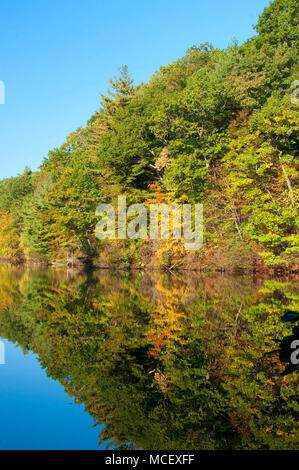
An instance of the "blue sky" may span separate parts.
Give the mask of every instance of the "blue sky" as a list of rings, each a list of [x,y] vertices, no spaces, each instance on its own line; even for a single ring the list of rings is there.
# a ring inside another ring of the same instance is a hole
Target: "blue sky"
[[[175,60],[183,55],[188,47],[210,41],[215,47],[226,47],[235,36],[241,44],[255,33],[252,27],[270,0],[214,0],[209,2],[205,0],[129,0],[125,1],[83,0],[10,0],[0,3],[0,78],[5,84],[6,104],[0,106],[0,179],[21,173],[26,165],[36,170],[50,149],[60,146],[68,134],[86,123],[91,114],[99,107],[99,95],[106,92],[108,80],[116,75],[120,66],[127,63],[136,83],[147,80],[159,67]]]

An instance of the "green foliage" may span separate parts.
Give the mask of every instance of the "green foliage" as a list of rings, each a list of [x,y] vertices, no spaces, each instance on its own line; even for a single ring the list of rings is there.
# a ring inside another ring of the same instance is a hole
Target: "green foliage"
[[[0,210],[4,210],[16,213],[19,211],[21,212],[15,215],[21,216],[22,205],[24,198],[33,191],[34,184],[33,181],[34,178],[32,173],[29,168],[26,168],[22,174],[17,176],[18,177],[2,180],[0,183]]]
[[[261,14],[256,29],[259,34],[238,47],[236,41],[225,50],[214,49],[209,43],[190,47],[183,58],[160,68],[147,83],[135,86],[126,65],[121,68],[119,77],[111,80],[107,96],[102,95],[100,109],[91,117],[86,126],[69,135],[61,148],[51,151],[43,163],[38,174],[33,175],[27,168],[23,175],[0,182],[0,211],[6,211],[15,218],[14,226],[18,227],[26,257],[34,253],[49,260],[63,260],[69,252],[95,260],[104,246],[94,237],[95,209],[101,201],[115,201],[118,195],[125,194],[131,202],[144,202],[156,198],[154,189],[158,185],[168,202],[204,202],[206,225],[205,229],[206,253],[218,249],[221,254],[229,252],[231,264],[242,253],[249,256],[248,265],[258,259],[261,264],[291,266],[295,263],[298,246],[296,226],[296,215],[298,207],[298,121],[296,105],[291,104],[291,84],[297,78],[298,64],[298,2],[294,0],[276,0]],[[128,246],[128,251],[121,256],[129,260],[133,248]]]
[[[280,100],[272,96],[262,109],[252,114],[246,135],[233,140],[231,144],[232,149],[223,160],[228,168],[232,194],[242,207],[241,212],[245,217],[244,230],[251,240],[257,240],[262,248],[261,253],[268,265],[284,264],[292,259],[292,255],[298,251],[297,225],[298,197],[298,189],[293,184],[296,180],[296,170],[298,163],[297,153],[298,143],[298,116],[288,97]]]
[[[271,2],[269,7],[265,9],[262,15],[260,17],[256,29],[259,34],[266,36],[268,41],[272,44],[273,43],[285,42],[289,43],[298,39],[298,21],[299,11],[298,2],[295,0],[276,0]]]
[[[95,212],[95,208],[100,204],[102,195],[101,186],[102,179],[94,158],[79,150],[73,152],[61,149],[51,154],[48,163],[46,164],[47,172],[53,176],[54,180],[47,197],[49,206],[48,214],[51,218],[50,229],[53,233],[52,247],[57,253],[60,249],[74,252],[77,250],[82,253],[88,253],[92,254],[92,246],[95,242],[94,229],[96,223]],[[60,169],[56,164],[61,160],[67,159],[67,165],[64,164]]]
[[[30,257],[36,255],[37,257],[46,258],[50,250],[50,242],[53,235],[49,229],[48,219],[49,213],[48,193],[52,185],[52,178],[49,177],[42,180],[38,185],[34,192],[26,201],[23,208],[23,219],[21,241],[25,254]]]

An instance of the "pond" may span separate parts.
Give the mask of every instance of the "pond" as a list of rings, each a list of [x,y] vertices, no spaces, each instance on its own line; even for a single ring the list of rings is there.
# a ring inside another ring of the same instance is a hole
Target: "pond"
[[[296,342],[299,338],[298,283],[293,279],[270,279],[189,272],[174,274],[100,271],[84,274],[62,269],[28,269],[0,264],[0,449],[104,449],[108,448],[165,450],[226,449],[299,449],[299,384]]]

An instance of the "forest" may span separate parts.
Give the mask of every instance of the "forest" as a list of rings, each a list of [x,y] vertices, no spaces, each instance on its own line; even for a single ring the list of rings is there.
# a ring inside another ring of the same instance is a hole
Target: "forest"
[[[98,267],[127,268],[251,270],[255,271],[272,269],[295,270],[298,250],[298,179],[296,171],[298,160],[298,119],[295,83],[298,75],[298,2],[294,0],[275,0],[262,12],[255,28],[257,34],[240,46],[236,41],[222,51],[207,43],[190,47],[181,59],[160,68],[147,83],[135,85],[127,66],[121,67],[119,76],[111,80],[107,95],[102,95],[97,110],[84,127],[78,129],[68,136],[61,147],[49,151],[38,171],[32,172],[28,167],[18,176],[0,181],[0,258],[18,263],[67,264]],[[100,203],[116,204],[119,195],[125,195],[129,203],[151,204],[156,203],[201,203],[204,207],[204,247],[189,254],[180,240],[133,240],[99,241],[94,234],[97,221],[95,210]]]

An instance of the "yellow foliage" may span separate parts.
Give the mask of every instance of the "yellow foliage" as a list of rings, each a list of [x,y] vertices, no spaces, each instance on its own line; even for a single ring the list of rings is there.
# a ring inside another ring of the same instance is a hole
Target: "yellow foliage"
[[[12,215],[5,211],[0,211],[0,257],[4,257],[13,258],[20,256],[21,251],[20,250],[19,240],[19,236],[15,220]]]

